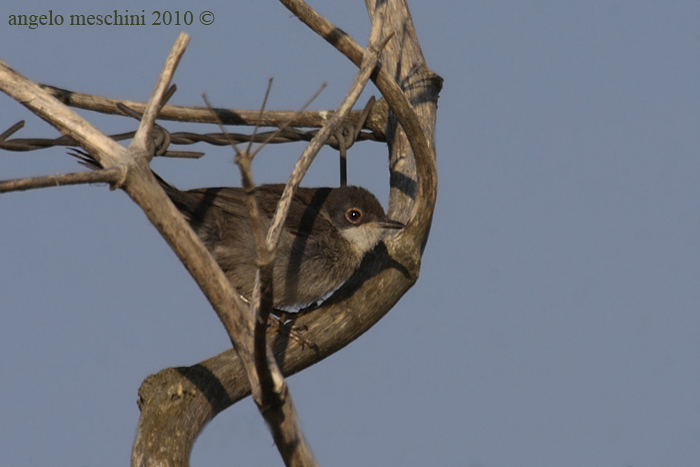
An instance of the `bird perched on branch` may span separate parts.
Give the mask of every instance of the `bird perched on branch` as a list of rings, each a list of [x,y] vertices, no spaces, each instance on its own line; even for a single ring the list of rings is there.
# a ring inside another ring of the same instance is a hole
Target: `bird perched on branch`
[[[337,188],[297,188],[280,240],[273,266],[273,305],[278,308],[300,307],[314,303],[334,291],[352,275],[366,253],[373,249],[388,234],[404,227],[402,223],[389,219],[373,194],[361,187],[348,186]],[[181,191],[160,180],[161,184],[168,195],[212,254],[231,282],[245,298],[251,298],[256,269],[256,247],[243,188],[205,188],[186,191]],[[254,190],[261,215],[261,222],[265,232],[269,228],[278,202],[284,189],[284,184],[261,185]]]
[[[277,308],[299,308],[319,301],[341,286],[356,270],[365,254],[375,248],[382,239],[404,227],[402,223],[389,219],[373,194],[361,187],[346,186],[338,188],[298,188],[292,201],[279,243],[273,266],[273,305]],[[211,253],[230,281],[243,296],[251,299],[257,265],[257,256],[254,234],[245,200],[245,191],[241,188],[205,188],[183,191],[172,186],[156,175],[159,182],[167,194]],[[261,185],[254,190],[260,213],[262,226],[265,232],[269,229],[276,207],[284,188],[282,184]],[[71,154],[81,159],[87,167],[100,168],[99,163],[89,155],[81,151]]]

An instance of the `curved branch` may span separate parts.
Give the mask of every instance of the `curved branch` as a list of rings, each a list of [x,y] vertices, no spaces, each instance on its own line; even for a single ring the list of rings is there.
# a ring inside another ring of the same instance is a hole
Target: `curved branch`
[[[390,162],[392,191],[390,208],[393,219],[408,220],[407,228],[365,257],[359,269],[351,279],[319,308],[298,318],[294,324],[306,329],[303,336],[315,346],[311,348],[286,335],[276,334],[272,339],[273,352],[280,368],[285,376],[301,371],[344,347],[371,327],[392,308],[417,279],[420,267],[420,259],[428,236],[436,197],[437,179],[433,138],[437,98],[442,79],[427,70],[405,2],[401,0],[385,1],[384,28],[385,36],[392,33],[396,36],[382,54],[382,68],[372,76],[393,112],[385,128],[390,147]],[[176,458],[188,459],[194,441],[207,422],[227,407],[251,393],[240,361],[231,350],[192,367],[165,370],[147,379],[139,392],[142,410],[139,431],[154,428],[152,442],[177,449]],[[349,37],[302,2],[280,0],[306,23],[359,65],[364,50]],[[374,18],[376,4],[369,2],[370,17]],[[187,395],[173,400],[173,391]],[[174,440],[186,441],[174,446]]]

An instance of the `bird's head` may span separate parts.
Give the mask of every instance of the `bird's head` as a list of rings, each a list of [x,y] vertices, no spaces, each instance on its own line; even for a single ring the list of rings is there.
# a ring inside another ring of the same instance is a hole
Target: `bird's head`
[[[358,254],[363,255],[374,248],[384,237],[406,227],[403,223],[388,218],[382,207],[373,194],[363,188],[354,186],[347,186],[333,189],[329,194],[324,204],[333,224],[344,238],[351,244]]]

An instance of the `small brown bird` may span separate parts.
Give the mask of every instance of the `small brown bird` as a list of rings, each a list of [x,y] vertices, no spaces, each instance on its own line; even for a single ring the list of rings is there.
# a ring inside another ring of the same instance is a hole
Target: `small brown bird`
[[[286,220],[273,266],[273,305],[278,308],[295,308],[312,304],[334,291],[354,273],[365,254],[371,250],[388,234],[404,227],[402,223],[388,219],[376,197],[362,187],[348,186],[339,188],[298,188]],[[205,188],[186,191],[180,191],[158,178],[165,191],[210,251],[231,282],[244,297],[251,298],[256,268],[256,248],[243,188]],[[278,201],[284,189],[283,184],[257,186],[255,193],[259,208],[263,215],[261,221],[265,230],[269,228]]]
[[[340,287],[357,269],[366,253],[374,249],[384,237],[405,227],[402,223],[389,219],[373,194],[361,187],[348,186],[337,188],[297,188],[278,246],[273,266],[273,305],[277,308],[300,308],[321,300]],[[164,190],[208,249],[236,289],[247,299],[251,298],[257,269],[255,240],[243,189],[227,187],[198,189],[182,191],[170,185],[154,173]],[[284,189],[282,183],[256,187],[255,194],[259,209],[262,213],[261,223],[265,232],[270,228],[275,209]],[[74,150],[69,153],[79,159],[82,164],[94,170],[102,166],[90,155],[80,150]]]

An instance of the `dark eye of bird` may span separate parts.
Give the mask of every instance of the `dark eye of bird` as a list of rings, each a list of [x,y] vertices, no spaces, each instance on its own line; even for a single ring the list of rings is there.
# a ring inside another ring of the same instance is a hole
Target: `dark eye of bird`
[[[356,208],[350,208],[346,213],[346,218],[350,223],[354,224],[358,224],[361,222],[362,218],[363,215],[361,210]]]

